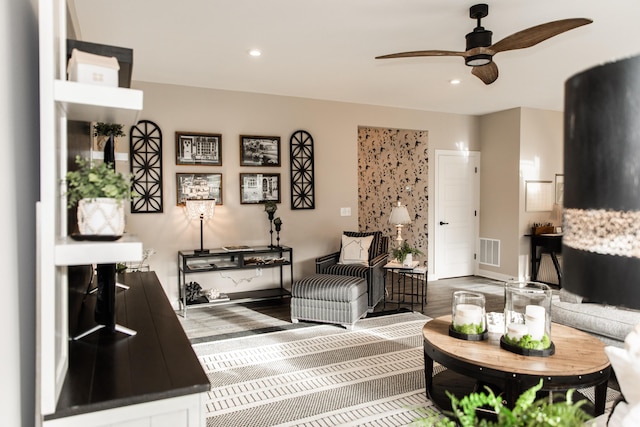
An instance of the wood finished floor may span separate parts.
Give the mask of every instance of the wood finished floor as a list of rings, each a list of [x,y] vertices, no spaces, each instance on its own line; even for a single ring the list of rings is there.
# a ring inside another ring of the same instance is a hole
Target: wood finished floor
[[[293,327],[290,320],[290,299],[286,298],[282,300],[269,300],[240,304],[233,304],[193,309],[188,310],[188,318],[178,315],[180,322],[188,337],[193,343],[210,340],[214,336],[219,339],[272,329],[276,330],[288,327]],[[427,298],[423,311],[418,297],[414,297],[413,311],[421,312],[427,316],[434,318],[451,313],[451,304],[453,291],[462,290],[481,292],[486,296],[486,311],[502,311],[504,303],[503,290],[503,283],[479,277],[469,277],[441,280],[427,283]],[[374,313],[385,311],[393,311],[399,309],[411,309],[409,297],[400,297],[394,294],[390,299],[397,300],[404,298],[405,302],[400,304],[382,301],[375,306]],[[388,277],[387,282],[387,289],[391,292],[391,288]]]
[[[427,282],[427,296],[426,303],[422,311],[418,298],[414,299],[413,310],[433,318],[444,315],[451,314],[452,295],[454,291],[462,290],[478,292],[485,295],[487,312],[498,311],[502,312],[504,305],[503,282],[475,276],[470,276],[466,277],[454,278]],[[385,304],[382,302],[375,307],[374,312],[379,312],[385,310],[391,310],[398,307],[398,304],[390,303]],[[410,304],[405,303],[410,300],[405,297],[405,302],[399,306],[402,308],[411,308]],[[403,299],[401,296],[394,295],[390,298],[393,300]],[[387,290],[392,290],[387,283]]]

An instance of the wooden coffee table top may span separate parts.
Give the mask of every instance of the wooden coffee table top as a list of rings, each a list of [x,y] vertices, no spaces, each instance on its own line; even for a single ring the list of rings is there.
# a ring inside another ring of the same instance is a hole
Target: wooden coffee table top
[[[591,374],[608,368],[610,363],[604,351],[605,344],[601,341],[587,333],[560,324],[552,323],[551,330],[551,339],[555,346],[555,355],[544,357],[519,355],[504,349],[500,347],[499,338],[480,341],[468,341],[452,337],[448,335],[451,322],[451,315],[436,318],[426,323],[423,329],[424,339],[433,347],[453,358],[477,366],[522,375],[561,377]]]

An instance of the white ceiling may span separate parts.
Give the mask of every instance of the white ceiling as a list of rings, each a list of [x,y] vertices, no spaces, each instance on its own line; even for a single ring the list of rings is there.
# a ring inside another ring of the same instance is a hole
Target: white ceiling
[[[598,64],[640,53],[640,0],[489,0],[489,16],[481,24],[493,33],[493,43],[513,33],[532,26],[559,19],[583,17],[593,19],[592,24],[572,30],[527,49],[499,53],[494,58],[501,75],[495,83],[486,85],[473,75],[460,57],[442,57],[376,60],[374,56],[405,51],[435,49],[461,51],[465,49],[465,35],[477,25],[469,16],[469,7],[478,2],[466,0],[70,0],[72,19],[81,40],[130,48],[134,51],[133,80],[242,91],[466,114],[481,114],[517,107],[527,107],[563,111],[564,81],[574,74]],[[249,57],[247,50],[258,47],[264,54],[258,58]],[[462,79],[461,85],[453,86],[447,82],[454,78]]]

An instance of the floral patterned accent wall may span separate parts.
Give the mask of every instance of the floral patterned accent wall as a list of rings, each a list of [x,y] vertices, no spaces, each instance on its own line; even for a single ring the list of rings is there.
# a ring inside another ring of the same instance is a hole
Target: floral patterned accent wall
[[[395,244],[396,227],[388,222],[392,206],[399,200],[407,207],[412,220],[411,224],[403,227],[402,236],[408,243],[422,251],[425,255],[419,257],[420,263],[426,265],[428,242],[428,131],[359,127],[358,134],[358,169],[359,173],[358,210],[360,231],[373,231],[380,230],[390,238],[390,247]]]

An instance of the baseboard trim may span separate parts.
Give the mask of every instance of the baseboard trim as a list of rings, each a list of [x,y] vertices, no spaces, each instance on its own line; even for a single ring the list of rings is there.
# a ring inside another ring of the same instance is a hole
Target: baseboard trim
[[[491,271],[486,270],[478,269],[476,275],[482,277],[494,280],[503,281],[509,281],[520,280],[516,278],[515,277]]]

